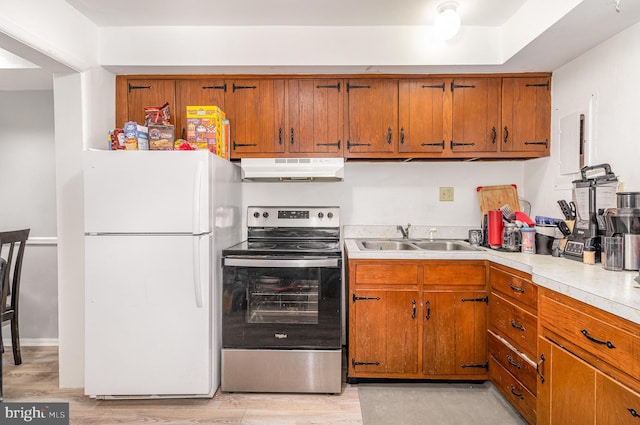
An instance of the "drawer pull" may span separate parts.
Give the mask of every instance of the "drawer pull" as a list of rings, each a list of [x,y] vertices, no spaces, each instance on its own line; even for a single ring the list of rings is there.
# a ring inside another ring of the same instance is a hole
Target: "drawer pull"
[[[523,293],[525,292],[524,288],[515,286],[513,283],[510,283],[509,285],[512,290],[516,292]]]
[[[523,400],[524,400],[524,395],[515,391],[515,387],[512,385],[511,384],[510,389],[511,393],[515,396]]]
[[[628,408],[628,410],[632,416],[637,418],[640,417],[640,415],[636,410],[632,408]]]
[[[521,331],[525,331],[525,327],[522,325],[517,324],[514,320],[513,320],[510,321],[512,327],[517,329]]]
[[[510,365],[515,367],[519,369],[521,369],[521,365],[518,363],[514,362],[512,357],[510,356],[512,355],[507,355],[506,357],[508,362]]]
[[[609,341],[607,341],[599,340],[591,336],[586,329],[582,329],[581,332],[587,339],[593,342],[598,344],[605,345],[610,349],[616,348],[614,344]]]

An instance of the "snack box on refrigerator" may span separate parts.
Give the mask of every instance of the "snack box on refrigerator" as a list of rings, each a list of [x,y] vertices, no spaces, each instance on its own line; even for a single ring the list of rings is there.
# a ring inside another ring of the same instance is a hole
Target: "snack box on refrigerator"
[[[167,125],[151,124],[148,126],[149,132],[149,150],[172,150],[174,143],[174,125]]]
[[[149,150],[149,140],[148,127],[143,126],[138,124],[134,121],[125,122],[123,129],[124,133],[125,145],[125,150]]]
[[[223,119],[227,116],[218,106],[196,105],[186,107],[187,128],[186,135],[187,142],[197,149],[208,149],[216,155],[220,155],[222,151],[222,145]]]

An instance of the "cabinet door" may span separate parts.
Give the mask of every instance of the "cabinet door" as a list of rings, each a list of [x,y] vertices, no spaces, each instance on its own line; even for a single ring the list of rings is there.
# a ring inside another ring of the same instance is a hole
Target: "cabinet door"
[[[230,123],[231,158],[270,156],[283,153],[285,149],[284,145],[286,137],[284,125],[285,97],[284,80],[256,79],[252,80],[229,80],[225,97],[225,112]]]
[[[172,117],[170,122],[175,123],[172,109],[175,107],[175,80],[159,80],[154,79],[144,80],[130,80],[127,80],[127,111],[125,121],[135,121],[139,124],[144,124],[145,120],[145,115],[144,108],[151,106],[162,106],[169,101]],[[122,126],[124,122],[117,122],[117,125]]]
[[[639,394],[598,372],[596,380],[596,423],[599,425],[636,425],[640,423],[640,394]]]
[[[342,156],[343,146],[343,108],[342,95],[344,91],[344,86],[341,80],[332,79],[328,80],[299,80],[288,80],[287,115],[287,149],[290,154],[322,154],[322,156]]]
[[[515,78],[502,78],[502,135],[500,144],[502,152],[534,152],[542,156],[549,155],[551,105],[550,90],[550,79],[546,77],[539,77]]]
[[[387,79],[368,79],[364,80],[347,80],[346,89],[348,120],[346,124],[347,138],[345,157],[383,157],[387,154],[395,153],[395,147],[398,131],[397,127],[398,115],[398,81]]]
[[[538,425],[586,425],[595,424],[596,400],[596,372],[594,368],[562,348],[541,338],[540,345],[541,353],[545,358],[542,366],[541,373],[544,377],[544,381],[538,384]]]
[[[176,80],[176,104],[172,111],[175,116],[175,126],[176,138],[186,138],[186,106],[192,106],[202,105],[211,106],[217,106],[225,112],[224,101],[227,86],[225,80],[209,79],[200,79],[190,80]]]
[[[487,373],[487,327],[486,320],[487,314],[486,291],[424,291],[423,324],[423,374],[428,375],[482,375]]]
[[[450,129],[451,121],[450,102],[447,90],[448,80],[438,78],[412,81],[400,81],[399,86],[399,122],[400,130],[398,152],[409,153],[429,153],[438,154],[445,151],[445,140]]]
[[[452,139],[449,144],[451,149],[454,153],[465,152],[497,152],[497,140],[500,123],[500,96],[501,78],[463,78],[453,80],[450,86],[452,94]]]
[[[376,373],[385,374],[394,374],[415,375],[418,370],[418,312],[419,292],[412,290],[356,290],[351,298],[349,350],[349,374],[356,377],[360,374],[371,376]]]

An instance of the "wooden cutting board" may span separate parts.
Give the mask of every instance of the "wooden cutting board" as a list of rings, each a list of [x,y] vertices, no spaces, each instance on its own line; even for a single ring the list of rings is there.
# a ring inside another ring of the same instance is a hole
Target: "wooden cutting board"
[[[492,210],[500,209],[503,205],[507,204],[515,211],[520,211],[520,207],[517,190],[517,186],[514,184],[508,185],[482,186],[477,187],[478,198],[480,206],[480,214],[481,222],[487,211]]]

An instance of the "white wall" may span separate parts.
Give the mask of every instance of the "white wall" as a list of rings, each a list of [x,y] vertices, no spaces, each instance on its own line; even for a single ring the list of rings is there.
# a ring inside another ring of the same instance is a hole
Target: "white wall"
[[[369,162],[347,161],[345,165],[345,177],[343,182],[271,183],[252,182],[243,184],[244,207],[251,205],[336,205],[341,207],[341,224],[346,225],[393,225],[410,223],[414,226],[423,225],[445,225],[480,226],[480,211],[476,188],[480,186],[514,184],[521,188],[524,180],[522,161],[504,162]],[[441,186],[454,187],[454,202],[439,202],[439,190]],[[526,198],[524,191],[519,191],[519,195]]]
[[[640,146],[638,134],[638,100],[640,96],[640,85],[637,80],[640,73],[640,24],[636,24],[555,71],[553,75],[552,92],[552,150],[550,158],[530,161],[525,164],[524,173],[526,177],[525,189],[532,194],[532,199],[538,213],[544,215],[561,216],[556,200],[571,198],[571,179],[579,178],[579,174],[562,176],[559,171],[560,120],[573,112],[587,111],[587,144],[585,165],[609,163],[613,171],[624,184],[624,191],[640,191]]]
[[[58,337],[57,326],[57,272],[56,219],[53,97],[52,90],[34,91],[0,91],[0,188],[0,197],[3,201],[0,210],[0,230],[30,228],[30,240],[26,247],[21,280],[20,317],[20,335],[22,345],[55,343]],[[3,334],[5,341],[10,337],[9,327],[4,327]]]

